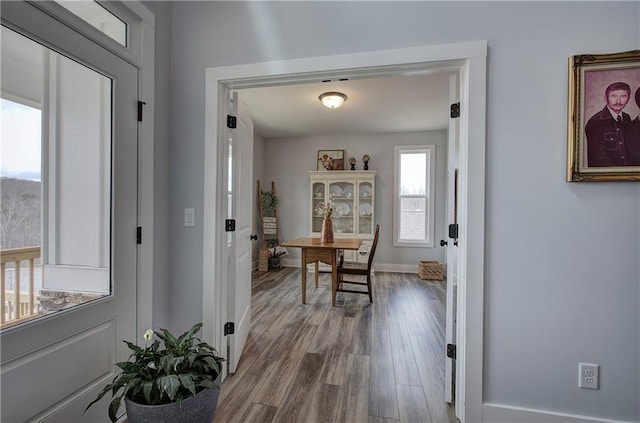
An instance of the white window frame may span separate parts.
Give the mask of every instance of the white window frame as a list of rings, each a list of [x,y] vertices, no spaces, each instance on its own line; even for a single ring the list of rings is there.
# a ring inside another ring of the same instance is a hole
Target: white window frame
[[[435,192],[435,145],[411,145],[407,146],[394,146],[394,209],[393,232],[393,245],[397,247],[434,247],[434,240],[435,220],[434,216]],[[428,192],[423,196],[408,196],[414,198],[425,198],[426,206],[425,224],[426,232],[426,239],[422,240],[404,240],[400,239],[400,210],[401,198],[408,197],[401,195],[400,182],[401,168],[400,159],[401,155],[410,153],[428,153],[428,168],[426,174],[428,180],[424,182]]]

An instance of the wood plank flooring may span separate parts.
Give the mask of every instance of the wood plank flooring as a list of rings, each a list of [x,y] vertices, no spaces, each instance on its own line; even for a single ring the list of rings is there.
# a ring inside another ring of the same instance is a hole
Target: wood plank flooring
[[[311,278],[307,288],[307,305],[301,304],[301,269],[285,268],[276,271],[252,274],[252,327],[236,373],[223,382],[214,423],[239,422],[273,423],[288,422],[354,422],[373,423],[412,422],[457,423],[453,408],[444,402],[444,361],[445,349],[444,332],[446,287],[444,282],[424,281],[414,274],[387,273],[377,272],[373,279],[374,303],[370,304],[366,295],[338,293],[336,308],[331,306],[330,273],[321,273],[319,288],[315,288]]]

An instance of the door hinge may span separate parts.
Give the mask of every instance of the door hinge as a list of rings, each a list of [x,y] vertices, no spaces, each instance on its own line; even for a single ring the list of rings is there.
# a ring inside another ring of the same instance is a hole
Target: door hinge
[[[237,119],[236,117],[231,115],[227,115],[227,127],[231,129],[235,129],[237,126]]]
[[[458,238],[458,224],[450,224],[448,228],[449,234],[448,233],[449,238],[456,239]]]
[[[456,118],[460,117],[460,102],[456,102],[458,103],[451,104],[450,109],[450,117],[452,118]]]
[[[138,244],[142,244],[142,227],[140,226],[137,227],[136,236],[136,243]]]
[[[224,326],[224,336],[230,335],[234,334],[235,331],[234,324],[233,322],[226,322]]]
[[[228,232],[234,232],[235,230],[235,223],[236,225],[235,219],[226,219],[225,222],[225,231]]]
[[[138,122],[142,122],[143,118],[143,105],[146,105],[146,102],[140,101],[138,101],[137,114],[137,120]]]
[[[456,345],[454,344],[447,344],[446,353],[447,357],[452,359],[456,359]]]

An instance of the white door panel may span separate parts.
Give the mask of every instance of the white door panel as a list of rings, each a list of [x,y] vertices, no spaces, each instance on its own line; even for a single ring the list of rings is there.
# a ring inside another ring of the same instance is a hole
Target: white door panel
[[[251,321],[251,238],[253,212],[252,208],[253,182],[253,123],[247,111],[236,95],[234,100],[239,104],[237,108],[237,127],[234,138],[235,154],[233,154],[233,172],[235,192],[235,218],[236,222],[235,245],[235,250],[232,254],[235,260],[234,267],[235,278],[230,285],[230,301],[233,305],[230,315],[231,321],[235,322],[235,333],[230,341],[229,371],[234,373],[249,332]]]
[[[111,175],[110,184],[106,221],[111,230],[108,234],[107,267],[110,271],[110,294],[104,298],[3,330],[1,334],[1,387],[2,407],[0,421],[9,423],[31,421],[89,422],[106,421],[108,397],[83,414],[85,406],[93,400],[103,385],[112,378],[115,370],[113,362],[126,360],[129,354],[123,339],[135,341],[136,331],[136,281],[137,169],[137,119],[138,69],[103,49],[26,2],[2,2],[2,24],[39,41],[46,40],[46,45],[108,78],[111,84],[109,117],[106,121],[111,128],[111,156],[106,169]],[[84,237],[84,231],[66,229],[58,236],[71,237]],[[82,160],[81,155],[73,160]]]
[[[112,373],[115,356],[115,321],[111,320],[59,341],[32,351],[25,355],[3,366],[2,373],[3,390],[2,394],[3,406],[11,408],[11,404],[21,404],[24,408],[10,414],[3,413],[3,420],[12,418],[16,421],[39,420],[61,405],[69,395],[75,393],[79,387],[86,387]],[[103,408],[98,415],[102,420],[105,416],[105,411]],[[37,393],[37,395],[29,395],[24,388]],[[79,414],[72,414],[68,417],[78,418]],[[37,383],[36,389],[30,384]],[[34,411],[41,412],[34,415]]]
[[[456,344],[455,327],[455,318],[456,314],[455,303],[457,280],[458,247],[454,243],[454,239],[448,239],[446,250],[447,273],[446,278],[447,285],[446,300],[445,344]],[[457,207],[456,201],[458,157],[458,119],[449,118],[447,180],[447,214],[446,223],[447,227],[445,233],[448,237],[448,224],[457,223],[456,211]],[[445,401],[450,403],[454,400],[453,385],[454,360],[445,356]],[[453,74],[450,78],[450,104],[458,102],[458,78]]]

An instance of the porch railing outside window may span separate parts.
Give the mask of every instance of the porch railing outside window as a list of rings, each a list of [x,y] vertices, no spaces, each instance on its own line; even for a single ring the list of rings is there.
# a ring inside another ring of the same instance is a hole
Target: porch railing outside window
[[[0,315],[1,327],[3,328],[32,319],[38,316],[41,308],[39,303],[37,290],[41,285],[42,270],[40,262],[41,248],[39,246],[33,247],[5,249],[0,251],[1,259]]]

